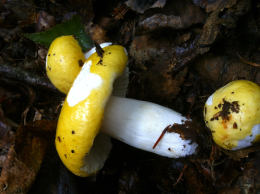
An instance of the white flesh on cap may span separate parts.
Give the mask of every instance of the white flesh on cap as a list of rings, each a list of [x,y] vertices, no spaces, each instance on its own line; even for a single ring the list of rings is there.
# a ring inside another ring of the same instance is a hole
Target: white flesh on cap
[[[74,106],[80,102],[88,97],[93,89],[96,89],[102,85],[102,78],[98,75],[94,73],[91,73],[90,70],[92,63],[91,59],[90,61],[86,62],[82,68],[80,72],[74,82],[72,87],[71,88],[69,93],[68,94],[67,101],[69,105],[69,106],[73,107]],[[89,80],[85,81],[87,77],[88,79]]]
[[[155,148],[153,149],[155,143],[167,126],[175,124],[183,124],[187,119],[180,114],[170,109],[153,103],[131,99],[116,97],[111,97],[106,108],[102,125],[101,131],[118,140],[137,148],[171,158],[178,158],[188,156],[196,153],[197,143],[190,140],[181,138],[180,134],[173,132],[166,132]]]
[[[260,135],[260,124],[256,124],[252,129],[252,130],[251,134],[247,136],[243,139],[239,141],[238,142],[237,146],[232,149],[233,150],[237,150],[247,147],[251,146],[256,138],[256,136]]]
[[[112,145],[110,140],[110,136],[104,133],[99,133],[95,139],[92,147],[90,151],[86,156],[84,162],[86,165],[81,169],[89,174],[94,174],[98,172],[99,170],[103,168],[104,164],[107,159],[112,148]],[[113,91],[113,95],[120,96],[124,97],[126,95],[129,77],[129,72],[128,68],[126,68],[122,76],[121,76],[116,80],[115,81],[113,87],[115,88]],[[80,83],[78,89],[81,90],[83,89],[81,88],[85,88],[82,92],[78,92],[78,94],[81,94],[79,97],[75,96],[69,100],[69,95],[68,98],[68,103],[74,104],[77,102],[81,95],[85,95],[88,93],[88,89],[84,87],[82,87]],[[93,80],[94,82],[95,87],[98,83]],[[82,75],[83,77],[87,76],[91,77],[92,76],[86,75]],[[82,69],[84,68],[88,69],[88,67],[84,67],[85,66],[85,64]],[[84,73],[85,70],[80,71]],[[88,82],[89,86],[90,82]]]
[[[84,161],[86,165],[82,168],[82,170],[89,173],[90,174],[94,174],[98,172],[99,170],[103,168],[104,164],[107,159],[112,148],[112,144],[111,143],[110,138],[107,134],[103,133],[99,133],[96,137],[93,143],[93,145],[90,151],[86,156]],[[122,76],[118,77],[115,81],[113,85],[114,89],[113,91],[113,95],[118,96],[122,96],[122,97],[126,96],[127,88],[129,81],[129,70],[127,66]],[[85,58],[86,56],[88,57],[95,53],[96,51],[95,47],[89,51],[85,54]],[[100,44],[101,48],[103,48],[112,44],[113,43],[104,43]],[[88,89],[84,89],[83,93],[87,93]],[[95,85],[98,85],[96,81],[93,80]],[[77,99],[79,98],[73,98],[73,102]],[[79,87],[80,90],[85,87]],[[88,75],[83,75],[81,76],[86,76],[91,77]],[[86,67],[88,69],[91,64]],[[82,69],[83,69],[85,65],[84,65]],[[89,72],[89,70],[86,71]],[[89,80],[88,83],[90,83]]]
[[[206,105],[210,105],[209,106],[213,104],[213,95],[212,95],[207,99],[206,104]]]
[[[103,168],[104,164],[107,159],[112,147],[111,141],[109,136],[103,133],[99,133],[94,140],[93,145],[90,151],[86,156],[84,160],[84,166],[81,170],[86,172],[89,174],[96,174],[99,170]],[[70,106],[73,106],[83,99],[85,99],[89,94],[92,89],[97,87],[101,84],[101,80],[97,74],[90,73],[91,61],[84,64],[81,71],[74,82],[77,87],[72,87],[71,90],[76,90],[69,93],[67,100]],[[113,90],[113,94],[117,96],[125,96],[127,89],[129,77],[129,71],[127,67],[122,76],[115,80],[114,85],[115,90]],[[94,47],[84,55],[86,59],[96,52],[96,48]],[[103,48],[111,45],[112,43],[108,42],[100,44],[101,48]],[[81,81],[88,77],[88,82]],[[127,53],[125,49],[126,55]]]

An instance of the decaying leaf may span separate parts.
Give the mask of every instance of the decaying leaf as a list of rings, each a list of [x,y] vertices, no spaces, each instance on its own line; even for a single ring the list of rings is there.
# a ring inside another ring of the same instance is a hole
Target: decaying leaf
[[[159,11],[152,14],[152,15],[149,13],[143,17],[142,18],[138,25],[139,30],[143,33],[145,32],[149,32],[163,28],[170,28],[178,30],[187,28],[193,25],[200,24],[204,23],[205,19],[205,14],[197,6],[193,5],[190,1],[186,0],[176,0],[174,1],[169,1],[164,8]]]
[[[254,146],[247,148],[235,151],[231,151],[223,150],[223,152],[229,156],[231,158],[235,160],[239,160],[243,158],[247,158],[248,157],[250,153],[252,153],[256,152],[260,150],[260,146],[254,145],[256,146]]]
[[[42,31],[47,30],[55,25],[55,20],[54,16],[51,15],[44,11],[40,11],[37,15],[36,28],[37,31]]]
[[[11,13],[12,16],[11,17],[13,20],[13,24],[17,22],[18,25],[21,26],[25,26],[31,24],[35,22],[36,14],[36,8],[33,2],[32,1],[20,0],[11,0],[9,1],[4,1],[0,3],[4,6],[3,7],[7,10],[7,12]],[[5,17],[6,13],[2,15]],[[12,13],[9,11],[12,10]]]
[[[39,170],[47,147],[50,143],[51,138],[55,130],[56,124],[55,122],[47,121],[42,120],[26,126],[22,126],[18,128],[15,137],[15,139],[10,146],[7,151],[1,167],[0,182],[0,192],[4,194],[25,193],[27,192],[34,181],[36,175]],[[1,137],[1,139],[5,137]]]
[[[209,80],[212,85],[215,85],[215,87],[218,87],[227,83],[233,80],[240,79],[245,79],[254,81],[255,76],[255,72],[253,71],[253,67],[246,64],[242,62],[237,58],[231,57],[233,56],[223,55],[219,55],[211,53],[210,53],[195,61],[194,65],[199,75],[206,80]]]
[[[152,100],[151,96],[160,99],[160,101],[169,102],[173,100],[177,96],[181,89],[180,85],[181,86],[187,73],[187,69],[185,67],[188,63],[190,61],[197,56],[196,47],[196,39],[195,34],[191,39],[191,35],[184,38],[184,36],[178,36],[174,39],[169,34],[165,34],[163,37],[158,37],[155,35],[146,34],[141,36],[136,36],[131,45],[130,50],[130,54],[134,61],[135,67],[143,70],[142,76],[139,79],[139,93],[141,98],[146,97]]]
[[[167,0],[128,0],[126,3],[126,5],[130,7],[133,10],[139,13],[143,13],[147,10],[151,8],[162,8],[165,4]]]
[[[201,45],[201,52],[205,52],[205,50],[208,51],[210,46],[211,45],[215,42],[220,32],[221,27],[224,26],[228,28],[234,28],[236,27],[236,23],[240,16],[244,14],[248,11],[250,6],[250,2],[246,0],[242,0],[238,2],[236,1],[238,0],[233,0],[223,1],[219,0],[216,4],[216,9],[211,13],[210,14],[205,23],[203,27],[202,33],[199,42],[200,47]]]

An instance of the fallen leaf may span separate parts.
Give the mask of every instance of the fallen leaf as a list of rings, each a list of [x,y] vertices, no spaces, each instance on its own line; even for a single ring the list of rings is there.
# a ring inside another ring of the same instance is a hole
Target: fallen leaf
[[[48,30],[47,31],[29,34],[24,34],[25,37],[30,39],[35,42],[43,45],[47,47],[48,47],[55,38],[64,35],[74,35],[79,42],[83,50],[84,51],[85,51],[93,47],[93,44],[89,36],[85,33],[84,29],[84,25],[83,25],[79,16],[73,16],[72,19],[65,22],[61,24],[59,24]]]

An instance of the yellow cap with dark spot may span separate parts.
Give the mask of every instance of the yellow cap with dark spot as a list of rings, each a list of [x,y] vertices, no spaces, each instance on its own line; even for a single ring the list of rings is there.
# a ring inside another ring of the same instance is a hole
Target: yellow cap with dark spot
[[[83,64],[85,60],[84,54],[78,42],[74,37],[70,35],[71,36],[62,36],[55,39],[50,46],[46,59],[46,67],[47,75],[55,87],[59,90],[64,93],[68,92],[73,82],[80,71]]]
[[[235,150],[247,147],[251,145],[260,138],[260,87],[256,84],[250,81],[244,80],[237,80],[230,83],[219,89],[213,94],[209,97],[205,105],[204,110],[204,117],[207,127],[211,130],[213,138],[216,143],[223,148],[231,150]]]
[[[111,94],[114,80],[124,72],[128,58],[124,47],[117,45],[114,45],[103,48],[104,52],[101,58],[96,52],[88,58],[79,74],[73,84],[68,94],[61,111],[58,123],[55,142],[58,153],[61,159],[65,165],[70,171],[79,176],[88,176],[99,170],[99,165],[89,165],[85,162],[88,161],[88,157],[94,140],[99,130],[103,116],[105,106],[107,101]]]

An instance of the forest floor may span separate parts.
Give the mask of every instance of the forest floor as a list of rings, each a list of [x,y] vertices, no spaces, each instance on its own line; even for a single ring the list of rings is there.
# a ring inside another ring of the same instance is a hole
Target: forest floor
[[[210,131],[205,126],[203,116],[203,107],[208,97],[216,90],[233,80],[242,79],[250,80],[260,85],[260,2],[256,0],[148,0],[144,1],[132,0],[123,1],[115,0],[75,0],[0,0],[0,193],[28,193],[33,194],[76,193],[180,193],[260,193],[260,149],[259,145],[236,151],[227,151],[219,147],[213,142]],[[61,94],[48,80],[45,70],[45,60],[48,48],[26,38],[23,34],[41,32],[70,19],[75,15],[79,15],[83,22],[85,30],[97,44],[108,41],[125,46],[129,54],[129,83],[127,97],[153,102],[173,109],[197,121],[200,127],[198,131],[202,145],[198,154],[189,158],[175,159],[167,158],[133,148],[116,140],[112,140],[113,148],[103,168],[94,176],[83,178],[74,176],[64,168],[59,159],[54,146],[55,131],[58,117],[65,95]]]

